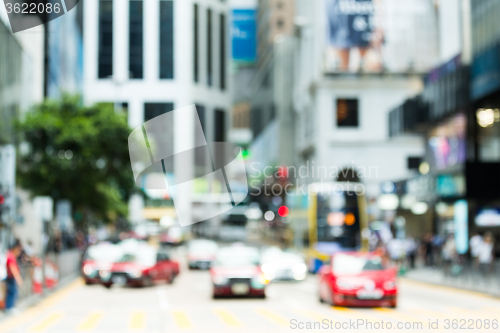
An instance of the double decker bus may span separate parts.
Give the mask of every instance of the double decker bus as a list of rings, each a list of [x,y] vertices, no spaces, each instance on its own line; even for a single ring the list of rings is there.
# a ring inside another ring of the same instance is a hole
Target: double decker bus
[[[338,251],[357,250],[363,250],[368,248],[367,240],[362,237],[362,230],[368,227],[367,206],[364,188],[360,182],[329,182],[327,183],[315,183],[308,186],[306,193],[293,192],[287,195],[286,201],[290,211],[288,221],[294,233],[295,247],[301,249],[305,247],[310,272],[316,272],[323,263],[329,259],[332,254]]]

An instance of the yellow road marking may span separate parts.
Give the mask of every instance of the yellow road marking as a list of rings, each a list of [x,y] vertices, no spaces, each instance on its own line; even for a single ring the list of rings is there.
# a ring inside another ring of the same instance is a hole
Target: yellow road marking
[[[84,285],[83,279],[79,278],[67,286],[57,291],[43,300],[39,303],[33,307],[25,311],[18,316],[13,317],[8,319],[4,321],[0,324],[0,333],[8,332],[17,327],[27,322],[34,317],[39,314],[44,310],[52,306],[67,296],[71,293],[80,288]]]
[[[177,310],[172,312],[172,315],[177,326],[180,328],[186,329],[191,328],[194,326],[185,312],[180,310]]]
[[[260,308],[256,309],[256,312],[270,321],[279,326],[287,326],[289,325],[289,321],[284,317],[277,313],[271,310],[264,308]]]
[[[481,317],[480,318],[492,319],[496,319],[500,318],[500,311],[497,311],[493,318],[492,314],[488,311],[479,311],[457,307],[449,307],[451,311],[455,313],[456,312],[461,313],[464,315],[468,315],[470,316],[466,319]],[[461,317],[464,319],[466,318]]]
[[[101,312],[93,312],[86,316],[82,322],[78,325],[77,330],[82,331],[94,330],[103,317],[103,313]]]
[[[408,322],[414,322],[423,323],[427,321],[422,318],[420,318],[409,315],[406,314],[401,311],[396,310],[387,308],[374,308],[374,310],[379,312],[383,314],[385,316],[397,322],[405,321]]]
[[[234,315],[230,312],[224,309],[215,309],[213,310],[216,316],[226,325],[230,327],[242,327],[243,325],[241,321]]]
[[[28,330],[31,332],[44,332],[46,331],[53,326],[62,319],[64,313],[60,312],[54,312],[37,323]]]
[[[495,318],[500,316],[500,308],[494,307],[483,307],[478,310],[482,312],[489,313],[490,315],[491,316],[495,316]]]
[[[461,317],[456,315],[456,314],[447,313],[443,313],[443,312],[425,309],[415,309],[411,311],[415,313],[420,313],[428,318],[433,319],[440,319],[444,320],[449,319],[461,319]]]
[[[382,318],[375,317],[364,311],[357,310],[349,308],[337,306],[331,306],[330,308],[333,310],[334,314],[338,315],[344,318],[355,319],[362,319],[374,321],[378,321]]]
[[[137,330],[144,329],[146,325],[145,324],[145,319],[146,315],[145,312],[141,311],[135,311],[137,312],[133,312],[129,322],[128,328],[132,330]]]

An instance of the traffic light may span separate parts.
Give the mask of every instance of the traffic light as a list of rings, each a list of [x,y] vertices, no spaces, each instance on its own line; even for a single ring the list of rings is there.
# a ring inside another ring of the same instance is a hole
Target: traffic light
[[[243,149],[242,152],[242,156],[243,160],[248,160],[250,157],[250,151],[247,149]]]
[[[1,230],[4,226],[4,223],[2,219],[2,211],[7,207],[6,202],[6,197],[5,195],[0,193],[0,228]]]
[[[289,213],[289,208],[286,206],[280,206],[278,210],[278,214],[282,217],[286,217]]]

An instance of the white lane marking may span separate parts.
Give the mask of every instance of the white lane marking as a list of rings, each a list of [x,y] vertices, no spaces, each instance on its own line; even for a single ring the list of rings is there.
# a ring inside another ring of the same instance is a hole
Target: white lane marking
[[[268,285],[266,289],[266,296],[271,298],[275,298],[278,297],[278,293],[275,287],[271,285]]]
[[[300,283],[297,287],[297,289],[299,289],[303,291],[310,292],[315,292],[317,291],[317,287],[315,284],[307,282],[302,282],[304,283]]]
[[[282,300],[285,304],[289,305],[291,308],[298,309],[302,309],[304,306],[304,302],[300,302],[299,300],[293,298],[287,297]]]
[[[157,288],[157,292],[159,304],[160,309],[165,312],[167,312],[169,308],[169,304],[167,298],[167,292],[165,288],[163,287],[159,288]]]

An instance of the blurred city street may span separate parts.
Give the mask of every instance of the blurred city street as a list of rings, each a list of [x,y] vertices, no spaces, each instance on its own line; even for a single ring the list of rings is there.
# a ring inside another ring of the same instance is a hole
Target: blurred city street
[[[500,0],[0,0],[0,333],[237,332],[333,331],[338,332],[500,332],[500,47]]]
[[[403,279],[400,285],[400,303],[397,309],[379,308],[372,309],[333,307],[317,302],[316,278],[312,276],[301,282],[274,283],[269,286],[267,299],[222,299],[212,300],[209,276],[206,271],[189,270],[182,264],[182,272],[172,285],[161,284],[148,288],[128,288],[114,287],[109,290],[99,285],[86,286],[79,280],[70,284],[54,294],[35,307],[23,312],[0,323],[0,332],[49,332],[53,333],[92,332],[114,333],[126,332],[286,332],[306,323],[327,321],[331,331],[335,330],[335,323],[354,326],[345,326],[342,331],[363,332],[372,330],[360,325],[359,320],[386,325],[392,323],[392,329],[396,330],[398,322],[404,325],[423,325],[421,329],[404,329],[405,332],[429,331],[438,332],[457,331],[451,328],[452,320],[467,320],[465,327],[469,326],[472,319],[489,320],[497,319],[500,308],[500,300],[477,293],[439,287]],[[429,319],[433,324],[438,320],[439,329],[429,329]],[[445,330],[445,320],[450,320],[450,328]],[[306,331],[315,331],[305,326],[301,326]],[[496,331],[491,328],[483,331]],[[483,330],[474,328],[475,332]]]

